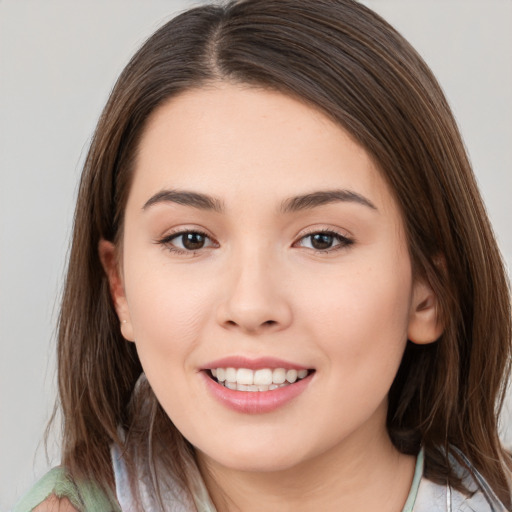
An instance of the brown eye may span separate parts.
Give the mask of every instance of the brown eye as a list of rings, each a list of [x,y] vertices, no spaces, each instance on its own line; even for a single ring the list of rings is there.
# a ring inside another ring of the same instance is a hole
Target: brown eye
[[[184,248],[191,251],[200,249],[204,247],[206,241],[206,237],[203,234],[195,232],[191,232],[180,235],[182,244]]]
[[[334,236],[330,234],[326,233],[318,233],[311,236],[311,245],[314,249],[321,250],[325,250],[331,248],[333,244],[334,240]]]
[[[167,236],[158,242],[167,247],[171,252],[182,253],[190,253],[217,246],[217,244],[211,240],[209,236],[204,233],[196,231],[184,231],[176,233]]]
[[[305,236],[300,239],[297,245],[306,248],[322,252],[328,252],[343,248],[351,245],[354,241],[351,239],[334,232],[326,231],[322,231],[314,233]]]

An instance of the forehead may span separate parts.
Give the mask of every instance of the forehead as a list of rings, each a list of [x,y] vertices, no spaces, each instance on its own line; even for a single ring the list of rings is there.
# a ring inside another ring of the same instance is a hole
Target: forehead
[[[385,208],[394,207],[391,194],[377,167],[366,151],[352,139],[345,130],[316,109],[283,93],[246,86],[221,83],[205,88],[191,90],[174,97],[154,112],[148,122],[139,144],[132,187],[131,199],[142,205],[148,197],[163,189],[189,189],[221,197],[228,205],[242,198],[246,202],[269,202],[319,189],[348,189],[368,196]]]

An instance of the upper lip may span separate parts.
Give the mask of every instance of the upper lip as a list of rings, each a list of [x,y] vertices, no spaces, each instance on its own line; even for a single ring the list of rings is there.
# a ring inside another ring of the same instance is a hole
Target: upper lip
[[[201,368],[205,370],[220,368],[245,368],[254,370],[266,368],[275,369],[277,368],[303,370],[301,369],[308,370],[312,368],[296,363],[272,357],[266,357],[250,358],[243,356],[229,356],[227,357],[221,358],[208,363]]]

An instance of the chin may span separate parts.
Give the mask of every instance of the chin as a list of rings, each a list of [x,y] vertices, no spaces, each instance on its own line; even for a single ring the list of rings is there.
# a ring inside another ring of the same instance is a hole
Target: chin
[[[259,446],[250,446],[238,447],[231,445],[228,452],[224,449],[223,451],[215,450],[207,452],[199,451],[206,459],[216,465],[220,465],[233,471],[256,473],[263,473],[285,471],[298,466],[308,457],[306,453],[299,453],[297,449],[293,446],[289,446],[289,448],[284,450],[282,443],[278,448],[274,442],[270,446],[266,447]]]
[[[281,460],[277,460],[271,455],[265,457],[260,457],[259,460],[246,461],[234,460],[218,461],[217,462],[226,467],[237,472],[258,473],[268,473],[285,471],[297,467],[301,462],[291,457]]]

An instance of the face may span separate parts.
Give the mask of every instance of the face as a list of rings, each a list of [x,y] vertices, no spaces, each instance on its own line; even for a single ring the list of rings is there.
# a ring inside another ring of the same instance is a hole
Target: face
[[[115,267],[112,244],[103,241],[100,248],[125,338],[135,343],[144,371],[158,399],[175,425],[198,450],[199,456],[221,466],[243,470],[266,471],[290,468],[321,457],[387,442],[385,423],[388,392],[398,368],[408,336],[418,342],[433,341],[430,292],[426,286],[414,283],[402,219],[398,206],[372,159],[343,129],[312,108],[280,93],[233,85],[223,84],[182,93],[154,112],[142,137],[126,211],[120,267]]]

